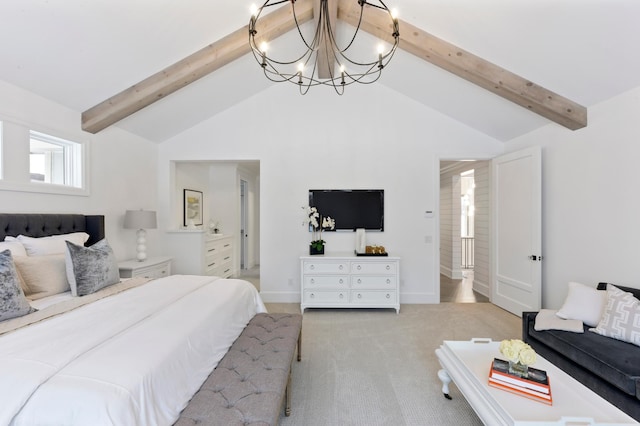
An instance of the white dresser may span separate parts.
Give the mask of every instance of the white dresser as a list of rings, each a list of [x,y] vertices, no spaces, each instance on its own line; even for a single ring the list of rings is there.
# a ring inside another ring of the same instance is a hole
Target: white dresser
[[[398,313],[400,309],[399,296],[399,257],[358,256],[346,254],[326,254],[322,256],[304,256],[300,257],[301,269],[301,309],[302,313],[307,308],[394,308]]]
[[[234,263],[233,235],[210,234],[201,230],[177,230],[167,232],[168,245],[167,249],[173,258],[173,269],[176,274],[208,275],[226,278],[233,276],[235,268]]]

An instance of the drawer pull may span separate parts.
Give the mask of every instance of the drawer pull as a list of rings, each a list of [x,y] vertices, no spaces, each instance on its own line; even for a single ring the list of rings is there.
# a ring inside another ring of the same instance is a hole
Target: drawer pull
[[[209,249],[208,252],[212,252],[216,250],[215,248],[211,248],[213,249]]]
[[[313,285],[315,283],[315,279],[312,278],[310,281]]]
[[[310,265],[310,269],[312,270],[315,269],[315,265]]]
[[[228,256],[223,259],[226,260],[230,259],[230,256]]]
[[[214,262],[210,264],[208,264],[208,267],[211,267],[215,265],[215,262]]]
[[[341,277],[339,280],[340,285],[341,284],[343,284],[343,280]]]
[[[229,270],[231,269],[226,269],[224,272],[225,274],[231,271]]]
[[[386,298],[389,299],[390,299],[390,294],[386,294]]]
[[[363,295],[359,294],[357,295],[358,299],[361,299],[363,297],[361,296]]]
[[[386,282],[388,284],[392,283],[391,282],[390,279],[387,279]]]
[[[343,265],[339,265],[339,270],[343,270],[344,269]]]
[[[310,298],[314,298],[315,296],[314,292],[313,294],[312,292],[310,295]]]
[[[386,268],[388,270],[392,269],[391,268],[390,265],[387,265]]]
[[[359,270],[361,270],[361,265],[358,265],[357,268]]]
[[[341,292],[339,295],[340,300],[341,299],[345,298],[344,297],[344,296]]]
[[[228,247],[231,245],[229,244],[225,244],[224,247]]]
[[[357,282],[359,284],[361,284],[362,280],[361,282],[361,279],[358,279]]]

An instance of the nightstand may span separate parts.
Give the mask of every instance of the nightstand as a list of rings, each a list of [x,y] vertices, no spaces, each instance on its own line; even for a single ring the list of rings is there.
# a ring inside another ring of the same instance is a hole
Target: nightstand
[[[155,279],[171,275],[171,257],[153,257],[141,262],[135,260],[131,260],[118,263],[119,269],[120,277],[125,278],[142,277]]]

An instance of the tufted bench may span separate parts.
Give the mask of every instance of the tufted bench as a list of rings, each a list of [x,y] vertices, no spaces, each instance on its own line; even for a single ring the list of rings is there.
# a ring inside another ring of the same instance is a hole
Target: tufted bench
[[[293,356],[297,349],[297,361],[301,359],[301,336],[302,314],[261,313],[254,316],[208,378],[183,411],[174,426],[209,425],[277,425],[284,399],[285,403],[285,415],[290,415],[290,379]]]

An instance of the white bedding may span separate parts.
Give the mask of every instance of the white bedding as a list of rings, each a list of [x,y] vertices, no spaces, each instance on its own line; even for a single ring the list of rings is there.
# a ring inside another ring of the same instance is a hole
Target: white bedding
[[[171,425],[255,313],[266,311],[256,289],[246,281],[211,277],[175,275],[153,281],[0,337],[0,424],[23,425]]]

